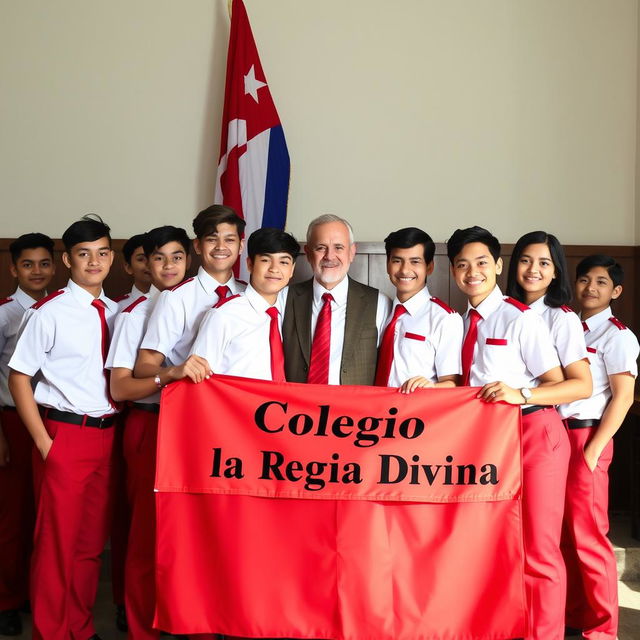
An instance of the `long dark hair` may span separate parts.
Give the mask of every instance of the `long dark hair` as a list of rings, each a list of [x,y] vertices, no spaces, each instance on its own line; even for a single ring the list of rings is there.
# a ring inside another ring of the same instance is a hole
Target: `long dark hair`
[[[568,303],[571,299],[572,289],[568,274],[568,268],[563,248],[556,237],[543,231],[533,231],[522,236],[517,242],[513,249],[508,272],[507,294],[521,302],[525,301],[525,293],[522,287],[517,283],[517,268],[521,257],[527,246],[534,244],[547,244],[555,270],[555,277],[551,282],[544,297],[545,303],[551,307],[559,307]]]

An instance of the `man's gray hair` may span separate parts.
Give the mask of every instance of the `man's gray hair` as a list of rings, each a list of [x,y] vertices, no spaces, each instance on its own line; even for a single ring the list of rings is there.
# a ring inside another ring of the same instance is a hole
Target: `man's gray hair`
[[[309,243],[313,229],[317,226],[324,224],[336,222],[342,223],[347,227],[349,234],[349,239],[350,245],[354,245],[354,236],[351,224],[346,220],[334,214],[323,214],[314,219],[309,223],[306,235],[306,242]]]

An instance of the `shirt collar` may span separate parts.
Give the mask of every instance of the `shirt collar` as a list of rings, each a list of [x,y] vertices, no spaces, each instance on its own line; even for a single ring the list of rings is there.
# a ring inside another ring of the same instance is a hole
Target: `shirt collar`
[[[401,303],[396,296],[393,301],[392,310],[394,310],[398,305],[402,304],[409,314],[409,315],[414,316],[420,314],[430,301],[431,296],[426,285],[425,287],[419,291],[404,303]]]
[[[24,310],[29,309],[32,305],[38,302],[30,296],[19,287],[18,287],[12,297],[17,301]]]
[[[596,329],[609,319],[613,315],[610,307],[607,308],[595,315],[586,320],[583,320],[587,325],[590,331],[592,331]]]
[[[200,284],[207,294],[212,295],[216,293],[216,289],[220,286],[225,286],[229,287],[231,294],[237,293],[239,288],[235,279],[232,277],[225,283],[220,283],[212,276],[206,272],[204,268],[200,266],[196,276]]]
[[[338,306],[345,305],[347,301],[348,289],[348,277],[346,277],[333,288],[334,289],[329,290],[323,287],[314,277],[313,280],[313,299],[314,305],[318,305],[322,304],[322,295],[325,293],[330,293],[333,297],[334,302]]]
[[[130,294],[130,300],[134,301],[136,300],[143,295],[149,297],[149,293],[145,294],[140,290],[134,284],[132,287]]]
[[[271,306],[265,299],[265,298],[258,293],[249,283],[246,288],[244,293],[248,301],[257,314],[265,314],[266,310]]]
[[[152,302],[154,302],[160,293],[161,293],[159,289],[152,284],[147,294],[142,294]]]
[[[67,284],[68,289],[78,303],[82,306],[86,307],[90,306],[94,299],[93,295],[70,279]],[[113,312],[117,311],[118,304],[106,296],[103,289],[101,289],[98,299],[104,302],[108,309]]]
[[[496,311],[504,299],[502,292],[496,284],[494,290],[474,309],[479,313],[483,320],[485,320],[495,311]],[[468,304],[466,315],[468,318],[469,312],[473,307],[469,302]]]
[[[541,315],[547,310],[548,306],[545,302],[545,296],[542,296],[534,302],[528,305],[530,309],[534,310],[537,314]]]

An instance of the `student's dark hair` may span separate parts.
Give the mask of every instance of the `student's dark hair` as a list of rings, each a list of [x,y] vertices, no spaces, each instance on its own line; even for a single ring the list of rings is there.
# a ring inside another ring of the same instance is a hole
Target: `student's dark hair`
[[[239,217],[233,208],[223,205],[215,204],[199,212],[193,221],[193,231],[198,239],[214,234],[216,232],[218,225],[224,223],[236,226],[239,237],[243,237],[246,224],[245,220]]]
[[[500,256],[501,250],[501,245],[497,238],[487,230],[478,226],[475,226],[463,229],[457,229],[447,241],[447,254],[451,264],[453,264],[454,259],[462,250],[465,245],[477,242],[485,244],[489,250],[493,258],[497,261]]]
[[[430,236],[424,231],[415,227],[408,227],[390,233],[384,240],[387,260],[390,258],[392,249],[400,248],[404,249],[413,247],[422,243],[424,250],[424,259],[427,264],[432,263],[435,252],[435,244]]]
[[[543,244],[547,245],[555,270],[555,277],[551,282],[544,296],[544,302],[551,307],[558,307],[568,304],[572,296],[572,286],[570,281],[568,268],[563,248],[556,237],[543,231],[533,231],[522,236],[517,242],[513,249],[508,272],[507,295],[508,295],[524,303],[525,292],[517,280],[517,268],[522,255],[528,246],[534,244]]]
[[[277,228],[267,227],[254,231],[249,237],[247,243],[247,251],[249,258],[253,261],[256,255],[280,253],[288,253],[295,262],[300,250],[300,246],[293,235]]]
[[[70,252],[73,246],[83,242],[93,242],[105,236],[108,240],[109,247],[111,244],[110,227],[96,214],[87,214],[77,221],[70,225],[62,235],[62,240],[67,252]]]
[[[576,271],[576,280],[582,276],[587,274],[592,268],[598,267],[602,267],[606,269],[615,287],[616,286],[622,285],[624,280],[624,272],[622,267],[615,259],[610,256],[602,254],[595,254],[586,257],[577,264]]]
[[[46,250],[53,257],[54,241],[48,236],[44,234],[36,232],[21,235],[9,245],[9,249],[12,261],[14,265],[16,264],[24,250],[42,248]]]
[[[150,257],[153,252],[170,242],[178,242],[184,249],[186,254],[189,255],[191,242],[185,229],[169,225],[165,225],[151,230],[145,234],[143,246],[146,257]]]
[[[139,247],[143,247],[146,234],[142,233],[143,234],[137,234],[128,239],[124,244],[122,248],[122,252],[126,263],[130,265],[132,257],[134,253]]]

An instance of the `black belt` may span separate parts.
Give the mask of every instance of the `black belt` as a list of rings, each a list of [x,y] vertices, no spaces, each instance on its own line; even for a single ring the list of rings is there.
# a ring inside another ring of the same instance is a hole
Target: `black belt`
[[[531,405],[521,410],[523,416],[531,414],[538,411],[543,410],[549,408],[546,406],[535,405]]]
[[[76,425],[102,429],[110,428],[114,425],[116,418],[116,414],[102,417],[93,417],[86,415],[77,414],[46,407],[39,407],[43,417],[56,421]]]
[[[600,419],[576,419],[570,418],[565,420],[568,429],[579,429],[583,428],[596,427],[600,425]]]
[[[160,406],[158,403],[147,403],[131,402],[129,406],[138,410],[144,411],[156,414],[159,414]]]

